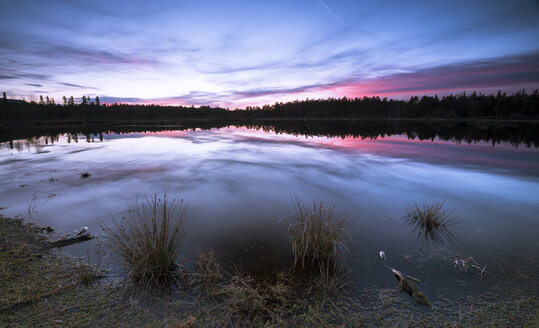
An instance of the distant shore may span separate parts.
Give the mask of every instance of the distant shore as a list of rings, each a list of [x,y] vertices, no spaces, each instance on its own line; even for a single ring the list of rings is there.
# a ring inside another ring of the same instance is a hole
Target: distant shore
[[[159,126],[163,125],[180,126],[187,124],[199,122],[210,123],[225,123],[229,125],[243,125],[247,123],[260,124],[275,122],[300,122],[304,121],[311,122],[397,122],[456,122],[479,123],[483,122],[492,123],[526,123],[539,124],[539,118],[503,118],[489,117],[467,118],[440,118],[436,117],[416,118],[354,118],[340,117],[328,118],[320,117],[298,118],[236,118],[232,119],[228,118],[202,118],[162,119],[134,119],[116,120],[96,119],[86,120],[78,119],[72,120],[68,119],[58,120],[14,122],[0,122],[0,128],[13,127],[52,126],[72,126],[95,125],[129,125],[152,126]]]
[[[435,139],[465,143],[483,141],[495,143],[506,142],[516,146],[522,144],[539,147],[539,120],[478,118],[461,119],[457,118],[391,118],[387,119],[373,118],[366,119],[354,118],[294,118],[290,119],[278,118],[261,118],[255,119],[239,118],[233,119],[186,118],[170,120],[135,120],[131,119],[117,120],[75,120],[35,121],[0,124],[0,142],[10,142],[16,140],[38,138],[44,136],[52,137],[53,141],[61,134],[83,135],[90,139],[98,138],[102,139],[104,134],[113,134],[138,133],[177,130],[210,129],[234,126],[306,136],[335,137],[379,138],[394,135],[406,135],[409,139],[431,140]]]

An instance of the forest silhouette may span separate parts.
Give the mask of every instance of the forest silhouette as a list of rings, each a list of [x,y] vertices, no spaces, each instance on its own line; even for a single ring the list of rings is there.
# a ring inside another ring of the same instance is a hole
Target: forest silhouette
[[[539,119],[539,91],[535,90],[531,93],[522,90],[510,95],[499,91],[496,95],[486,95],[474,92],[470,94],[463,93],[458,95],[412,97],[408,100],[399,100],[375,97],[352,98],[334,98],[296,101],[262,106],[250,106],[243,109],[229,110],[221,107],[199,106],[171,106],[131,104],[103,104],[98,97],[94,98],[83,96],[80,103],[76,103],[73,97],[63,97],[63,103],[58,105],[53,98],[40,96],[40,102],[8,99],[5,93],[0,101],[0,123],[39,124],[102,122],[121,122],[126,121],[149,122],[164,122],[188,119],[232,120],[285,119],[419,119],[429,118],[460,119],[488,118],[497,119]]]
[[[397,120],[279,120],[249,121],[239,122],[235,120],[189,120],[179,125],[169,124],[165,125],[151,124],[121,124],[113,125],[106,123],[82,125],[33,125],[27,126],[23,129],[16,125],[0,128],[0,143],[7,143],[9,148],[13,148],[14,140],[25,140],[30,141],[41,137],[52,142],[59,139],[60,135],[67,135],[72,142],[102,140],[104,135],[190,130],[221,128],[232,126],[258,129],[279,134],[284,133],[299,136],[313,136],[333,138],[347,138],[376,139],[394,135],[403,135],[412,140],[439,140],[470,144],[478,142],[488,142],[494,145],[503,142],[509,143],[515,147],[539,147],[539,124],[532,122],[525,123],[519,122],[487,121],[476,122],[464,121]]]

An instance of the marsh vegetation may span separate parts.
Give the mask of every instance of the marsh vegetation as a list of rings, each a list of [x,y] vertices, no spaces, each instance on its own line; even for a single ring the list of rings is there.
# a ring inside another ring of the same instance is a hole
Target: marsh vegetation
[[[166,193],[161,196],[155,195],[151,198],[140,199],[135,206],[129,209],[129,216],[113,223],[113,227],[104,227],[109,235],[109,240],[112,252],[121,260],[127,272],[129,279],[146,286],[165,286],[175,282],[181,272],[176,260],[180,256],[187,234],[185,227],[188,217],[187,207],[182,200],[169,199]]]
[[[293,210],[291,214],[290,213],[292,222],[288,229],[294,257],[294,266],[303,269],[328,265],[337,265],[343,257],[347,249],[344,243],[344,239],[346,235],[346,231],[344,227],[346,216],[338,217],[335,214],[335,207],[328,208],[321,204],[314,204],[310,207],[306,206],[297,199],[293,200]]]
[[[405,210],[405,219],[407,223],[413,227],[413,231],[418,234],[418,239],[424,242],[431,242],[435,244],[441,244],[448,243],[454,246],[458,241],[449,228],[453,224],[454,224],[457,217],[454,213],[454,210],[445,208],[443,201],[430,202],[426,200],[421,204],[414,203],[407,206]]]

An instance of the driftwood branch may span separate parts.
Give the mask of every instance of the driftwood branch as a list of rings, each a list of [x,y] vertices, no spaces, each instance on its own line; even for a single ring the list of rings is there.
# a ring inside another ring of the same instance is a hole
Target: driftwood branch
[[[73,237],[63,237],[55,241],[50,242],[49,246],[52,248],[57,247],[64,247],[69,245],[86,241],[96,238],[95,237],[89,233],[83,233],[77,235]]]

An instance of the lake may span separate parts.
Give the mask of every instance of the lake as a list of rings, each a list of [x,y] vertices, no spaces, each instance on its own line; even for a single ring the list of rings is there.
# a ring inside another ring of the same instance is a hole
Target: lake
[[[114,129],[82,127],[78,130],[39,128],[27,135],[15,129],[2,131],[0,165],[0,206],[5,217],[22,217],[41,226],[52,226],[59,236],[83,226],[104,238],[101,227],[128,214],[128,209],[144,197],[167,193],[169,198],[183,199],[189,206],[189,236],[184,257],[192,259],[197,249],[214,248],[219,261],[226,267],[233,263],[255,274],[290,265],[291,256],[287,233],[290,212],[296,199],[307,205],[335,206],[336,214],[347,216],[348,246],[346,261],[353,282],[348,289],[352,292],[368,287],[395,288],[397,283],[388,266],[420,279],[420,289],[429,299],[441,296],[452,299],[478,294],[497,298],[513,295],[538,295],[539,289],[539,157],[537,124],[501,126],[486,123],[477,128],[464,123],[420,125],[415,123],[369,123],[356,128],[348,122],[323,123],[277,122],[269,125],[212,125],[147,127],[125,126]],[[456,220],[448,227],[456,242],[440,244],[424,243],[404,218],[407,206],[443,201],[445,209],[452,210]],[[63,248],[70,255],[85,256],[88,248],[93,255],[94,242]],[[453,263],[466,259],[468,272]],[[386,253],[386,263],[380,259],[379,251]]]

